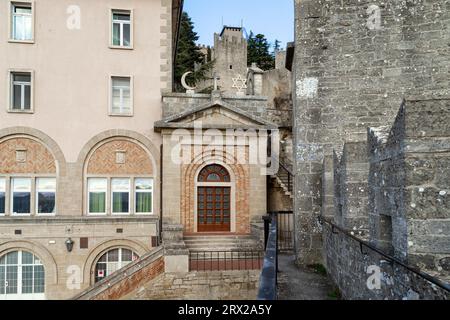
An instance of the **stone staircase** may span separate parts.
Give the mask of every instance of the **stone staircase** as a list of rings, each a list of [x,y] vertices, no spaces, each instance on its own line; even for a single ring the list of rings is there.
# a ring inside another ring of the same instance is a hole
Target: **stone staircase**
[[[291,169],[286,165],[280,162],[280,168],[277,174],[272,176],[273,180],[274,178],[278,184],[283,190],[286,196],[291,197],[289,198],[293,199],[293,181],[294,177],[293,177]]]
[[[263,244],[252,236],[250,235],[185,235],[184,240],[186,246],[189,251],[244,251],[263,250]]]

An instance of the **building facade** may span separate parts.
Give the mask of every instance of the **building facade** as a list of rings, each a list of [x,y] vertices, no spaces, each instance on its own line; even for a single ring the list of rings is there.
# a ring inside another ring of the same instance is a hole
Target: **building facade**
[[[295,54],[290,58],[294,75],[294,145],[296,181],[295,195],[297,259],[300,263],[308,264],[321,262],[322,242],[321,229],[317,222],[317,215],[333,215],[333,181],[323,185],[322,174],[332,178],[333,173],[332,164],[323,170],[323,159],[328,159],[327,163],[332,163],[333,150],[340,155],[345,142],[367,142],[367,128],[392,125],[403,99],[420,100],[445,98],[449,96],[448,61],[448,32],[442,31],[448,29],[448,4],[439,0],[410,5],[395,1],[384,4],[374,4],[367,1],[351,2],[343,6],[341,1],[328,1],[324,3],[311,0],[295,0],[296,21]]]
[[[145,275],[145,267],[138,264],[155,256],[157,260],[153,274],[189,271],[189,252],[193,250],[237,250],[243,247],[249,250],[262,250],[262,219],[268,208],[268,167],[274,165],[271,175],[277,175],[276,164],[267,159],[267,143],[275,140],[277,153],[279,144],[276,136],[284,113],[259,92],[245,94],[246,58],[236,60],[242,65],[229,65],[220,77],[225,88],[208,94],[172,93],[173,71],[179,20],[183,4],[181,0],[80,0],[76,6],[69,1],[31,0],[16,1],[2,0],[0,14],[0,69],[4,76],[0,77],[0,100],[3,105],[0,118],[0,299],[68,299],[106,284],[124,268],[142,268],[137,271]],[[240,43],[242,56],[246,56],[246,43],[239,28],[226,46]],[[237,78],[241,83],[240,89],[232,87]],[[280,195],[290,199],[279,185]],[[224,33],[221,41],[229,41]]]
[[[346,299],[449,299],[448,291],[450,242],[449,238],[450,212],[448,204],[449,170],[448,118],[450,113],[449,69],[448,40],[449,16],[448,3],[438,0],[413,3],[393,1],[378,5],[368,1],[330,1],[296,0],[295,4],[296,16],[296,33],[295,50],[290,49],[287,61],[291,64],[294,75],[294,172],[295,251],[297,263],[305,265],[323,262],[330,277]],[[432,285],[417,269],[435,278]],[[371,279],[377,279],[377,286],[370,285]]]
[[[161,119],[161,93],[172,90],[172,64],[181,0],[86,1],[77,1],[77,5],[65,0],[12,1],[2,0],[0,14],[0,87],[1,114],[0,119],[0,299],[51,299],[68,298],[137,258],[159,244],[160,188],[160,157],[161,135],[153,131],[153,123]]]

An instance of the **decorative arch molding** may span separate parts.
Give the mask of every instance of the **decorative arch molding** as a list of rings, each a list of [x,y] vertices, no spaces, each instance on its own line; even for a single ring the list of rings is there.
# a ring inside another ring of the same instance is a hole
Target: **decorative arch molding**
[[[45,275],[46,283],[53,285],[56,285],[58,281],[58,271],[56,262],[54,258],[50,252],[43,246],[34,242],[21,240],[19,241],[10,241],[0,244],[0,257],[10,252],[20,250],[27,251],[34,254],[40,258],[43,262],[44,267],[45,271]]]
[[[203,163],[198,165],[197,169],[195,170],[194,177],[198,178],[203,169],[204,169],[209,166],[212,165],[216,164],[221,166],[228,171],[228,173],[230,177],[230,182],[235,183],[236,179],[235,170],[225,162],[223,160],[220,156],[210,157],[209,159],[204,161]]]
[[[57,176],[64,176],[66,171],[66,160],[64,155],[61,149],[57,143],[51,138],[47,135],[41,131],[33,128],[27,127],[10,127],[8,128],[0,129],[0,140],[11,139],[17,136],[20,137],[29,137],[33,138],[44,145],[49,151],[53,156],[56,162],[57,166]]]
[[[217,187],[218,183],[222,186],[229,187],[230,191],[230,208],[229,206],[230,214],[230,220],[229,224],[230,228],[229,232],[236,232],[237,228],[237,215],[236,196],[238,193],[236,189],[236,181],[235,170],[230,166],[225,163],[222,158],[215,156],[217,157],[212,157],[199,166],[195,172],[194,177],[195,181],[194,186],[194,223],[193,228],[195,232],[200,232],[198,222],[199,216],[197,200],[199,195],[198,191],[199,187],[206,185],[209,182],[200,182],[198,179],[203,170],[212,165],[217,165],[221,167],[227,171],[226,174],[228,175],[229,181],[223,181],[215,183]]]
[[[113,129],[101,133],[95,136],[87,142],[80,152],[77,161],[77,171],[80,177],[82,177],[82,187],[83,191],[81,195],[82,199],[81,211],[87,215],[88,201],[86,194],[87,187],[88,167],[91,159],[97,150],[105,146],[110,142],[118,142],[123,139],[126,142],[130,142],[143,150],[150,161],[152,169],[150,175],[154,180],[154,191],[153,214],[159,213],[160,209],[160,178],[160,153],[158,149],[149,138],[139,133],[133,131],[122,129]],[[107,173],[109,174],[102,174],[102,176],[113,176],[114,174]],[[133,174],[132,175],[137,176],[137,174]]]
[[[206,150],[194,158],[191,164],[185,165],[182,171],[182,195],[183,199],[181,203],[181,218],[185,227],[185,232],[195,232],[196,228],[196,197],[197,179],[198,175],[203,168],[212,164],[218,164],[227,169],[230,175],[231,182],[235,187],[234,203],[235,207],[235,232],[242,233],[250,233],[250,225],[248,201],[249,194],[248,193],[250,183],[249,171],[249,167],[238,163],[237,158],[233,155],[223,150],[211,152],[211,150]]]
[[[89,286],[93,284],[93,278],[92,276],[95,268],[95,264],[100,257],[105,253],[110,250],[117,248],[123,248],[130,249],[141,257],[149,251],[150,249],[140,242],[135,241],[126,239],[115,239],[113,240],[108,240],[100,244],[92,250],[87,258],[82,271],[83,278],[81,283],[89,282]]]
[[[87,142],[81,150],[79,155],[77,161],[78,166],[83,170],[89,157],[92,153],[98,146],[106,141],[114,139],[119,139],[121,138],[134,140],[145,147],[149,153],[155,172],[155,176],[159,176],[158,173],[158,169],[160,165],[160,154],[159,150],[153,143],[150,139],[143,135],[134,131],[127,130],[123,129],[113,129],[101,133],[95,136]]]
[[[231,182],[236,182],[236,177],[243,176],[245,175],[245,171],[242,164],[238,164],[237,157],[225,151],[213,151],[207,150],[196,156],[188,167],[186,171],[184,176],[185,178],[198,177],[198,175],[203,168],[209,165],[216,163],[223,166],[230,173]],[[232,165],[228,164],[230,163],[235,163]]]
[[[145,146],[135,140],[127,138],[110,138],[96,145],[96,146],[89,154],[84,166],[84,173],[88,175],[97,175],[101,174],[105,175],[126,174],[130,174],[155,175],[155,162],[152,155]],[[117,164],[117,152],[122,152],[122,157],[121,162]],[[128,160],[128,157],[132,158],[132,161]]]

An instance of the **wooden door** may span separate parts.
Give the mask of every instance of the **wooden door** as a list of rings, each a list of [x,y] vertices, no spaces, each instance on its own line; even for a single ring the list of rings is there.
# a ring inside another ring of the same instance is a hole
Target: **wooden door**
[[[231,232],[230,196],[231,187],[198,187],[198,200],[197,204],[198,220],[198,232]]]

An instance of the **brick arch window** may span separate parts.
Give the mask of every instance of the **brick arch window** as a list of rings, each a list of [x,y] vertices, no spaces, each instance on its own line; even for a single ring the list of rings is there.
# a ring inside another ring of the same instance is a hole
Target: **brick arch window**
[[[56,215],[57,187],[57,172],[56,159],[46,146],[35,138],[27,136],[15,136],[4,140],[0,140],[0,216],[29,216],[52,215]]]
[[[136,253],[129,249],[125,248],[116,248],[108,251],[101,256],[96,263],[95,270],[95,282],[98,282],[111,275],[117,271],[125,267],[132,262],[138,259],[139,257]]]
[[[20,250],[10,252],[0,257],[0,300],[17,299],[17,300],[22,299],[35,300],[45,299],[45,269],[40,259],[32,253],[25,251]]]
[[[223,166],[216,164],[211,165],[207,166],[203,169],[202,169],[200,173],[199,172],[198,182],[230,182],[230,176],[228,171]]]
[[[154,213],[154,186],[153,163],[150,153],[141,145],[137,142],[133,140],[125,138],[116,138],[104,142],[97,146],[90,154],[87,161],[85,170],[86,204],[86,211],[88,215],[150,215]]]

